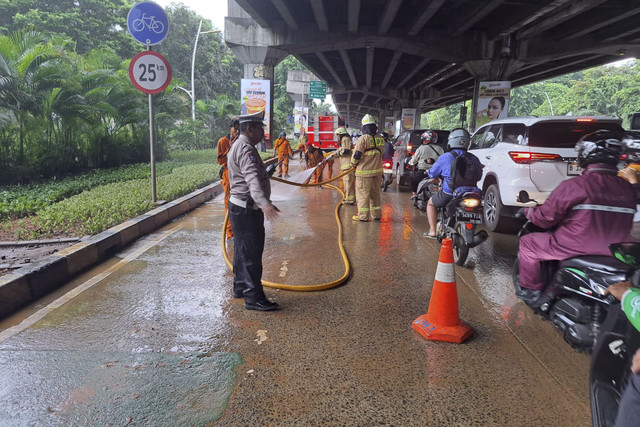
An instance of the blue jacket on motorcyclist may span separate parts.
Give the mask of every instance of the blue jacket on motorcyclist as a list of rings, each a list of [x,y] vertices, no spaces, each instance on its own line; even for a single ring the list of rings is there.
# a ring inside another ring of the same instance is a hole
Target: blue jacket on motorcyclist
[[[451,188],[448,183],[450,176],[451,167],[456,157],[452,152],[461,155],[466,152],[470,141],[470,133],[462,128],[452,130],[449,135],[448,142],[448,147],[450,151],[439,156],[433,165],[428,171],[428,177],[433,178],[442,177],[442,189],[430,198],[427,207],[427,216],[430,229],[428,233],[424,233],[424,237],[432,238],[436,239],[437,212],[437,208],[445,207],[453,197]]]
[[[576,147],[578,154],[578,165],[585,169],[580,176],[562,182],[551,193],[543,205],[535,208],[525,208],[525,217],[537,226],[551,231],[531,234],[521,237],[519,253],[520,279],[521,290],[517,296],[529,303],[539,299],[545,286],[542,280],[540,261],[562,260],[581,255],[608,255],[610,243],[630,240],[630,232],[637,202],[640,198],[640,187],[637,182],[632,184],[617,176],[618,170],[617,165],[623,153],[622,141],[624,134],[606,130],[599,130],[581,138]]]

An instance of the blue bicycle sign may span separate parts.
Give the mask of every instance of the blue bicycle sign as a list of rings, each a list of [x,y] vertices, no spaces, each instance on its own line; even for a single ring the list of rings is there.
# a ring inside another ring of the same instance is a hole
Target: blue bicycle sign
[[[138,41],[149,46],[158,44],[163,41],[167,34],[168,30],[168,20],[163,8],[154,2],[142,2],[134,6],[129,12],[127,19],[128,28],[133,37]]]

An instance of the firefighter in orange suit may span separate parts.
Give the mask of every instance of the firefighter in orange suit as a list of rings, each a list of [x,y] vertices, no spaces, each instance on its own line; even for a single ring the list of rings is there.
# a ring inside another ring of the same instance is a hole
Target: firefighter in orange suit
[[[380,184],[383,171],[382,164],[382,155],[385,143],[384,138],[379,134],[377,134],[377,126],[374,119],[371,115],[367,114],[362,118],[362,135],[357,140],[351,160],[351,164],[356,166],[356,201],[358,208],[358,214],[353,216],[353,220],[368,221],[370,217],[374,220],[381,220],[381,192]]]
[[[230,189],[227,166],[227,155],[233,143],[237,138],[239,134],[239,122],[237,118],[231,120],[228,127],[229,134],[219,139],[217,145],[217,161],[222,167],[220,175],[224,192],[224,196],[225,212],[227,212],[229,199]],[[231,239],[234,237],[232,228],[231,221],[227,221],[226,234],[227,239]]]
[[[323,178],[322,178],[324,167],[324,158],[323,154],[321,150],[310,143],[307,143],[305,156],[306,160],[307,168],[311,168],[316,167],[313,175],[313,179],[310,183],[318,183],[322,182]],[[320,185],[319,188],[323,188]]]
[[[288,172],[289,168],[289,157],[293,154],[288,140],[286,137],[286,132],[280,132],[279,138],[275,141],[274,148],[274,153],[277,153],[279,166],[279,173],[278,177],[283,177],[283,168],[284,170],[284,177],[288,178],[289,176]]]
[[[343,127],[339,127],[334,133],[338,138],[340,143],[340,147],[337,152],[337,154],[340,160],[340,164],[341,174],[352,167],[351,162],[351,158],[353,150],[353,142],[347,130]],[[343,188],[345,195],[343,204],[351,205],[355,204],[355,173],[353,171],[343,177]]]

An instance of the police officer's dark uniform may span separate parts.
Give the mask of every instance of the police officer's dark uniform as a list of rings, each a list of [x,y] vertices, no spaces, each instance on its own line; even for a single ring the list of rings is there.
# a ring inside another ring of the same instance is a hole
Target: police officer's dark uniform
[[[261,282],[262,270],[262,257],[265,241],[264,216],[275,218],[278,210],[270,201],[271,191],[268,172],[255,147],[262,139],[264,135],[263,125],[264,111],[259,113],[239,117],[241,134],[231,148],[227,156],[228,171],[230,184],[229,215],[234,233],[234,257],[233,261],[234,281],[233,295],[237,298],[245,298],[245,309],[265,311],[270,311],[278,308],[277,304],[270,301],[265,296]]]

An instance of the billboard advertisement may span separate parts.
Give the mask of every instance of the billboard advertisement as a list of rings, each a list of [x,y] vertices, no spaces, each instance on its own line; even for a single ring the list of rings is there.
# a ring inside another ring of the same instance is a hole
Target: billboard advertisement
[[[252,114],[265,110],[265,139],[270,139],[269,119],[270,115],[270,80],[245,79],[241,79],[241,114]]]
[[[395,121],[393,116],[389,116],[385,118],[383,131],[388,133],[391,137],[392,136],[396,133],[394,132],[395,128],[394,123]]]
[[[412,130],[415,128],[416,110],[415,108],[402,108],[402,120],[401,124],[402,126],[402,130]]]
[[[305,129],[305,132],[308,131],[308,107],[296,106],[298,107],[294,107],[294,134],[300,134],[300,129],[303,128]]]
[[[478,100],[476,110],[476,128],[497,119],[508,117],[511,81],[486,81],[479,83],[479,87]]]

